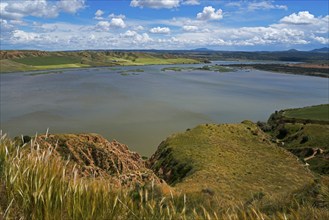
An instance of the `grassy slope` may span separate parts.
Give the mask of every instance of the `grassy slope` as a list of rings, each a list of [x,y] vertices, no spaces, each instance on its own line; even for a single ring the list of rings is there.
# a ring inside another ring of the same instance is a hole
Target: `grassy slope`
[[[161,144],[157,152],[151,160],[153,168],[159,173],[164,172],[163,176],[170,182],[174,184],[177,189],[187,193],[213,192],[223,200],[247,200],[253,198],[253,195],[264,194],[266,199],[272,199],[277,196],[281,195],[285,195],[303,187],[306,185],[311,184],[313,176],[293,155],[268,142],[268,136],[258,129],[256,125],[250,122],[246,122],[241,124],[207,125],[201,125],[184,133],[177,134],[170,137]]]
[[[36,70],[36,68],[23,64],[15,62],[15,61],[4,59],[5,60],[0,60],[0,73],[9,72],[16,72],[25,71]]]
[[[278,139],[284,143],[283,147],[289,150],[302,159],[306,158],[312,155],[317,149],[321,149],[323,153],[318,153],[312,158],[306,161],[310,165],[310,169],[315,172],[321,174],[329,175],[329,125],[328,112],[329,104],[321,105],[295,109],[288,109],[277,112],[270,117],[269,122],[273,129],[271,132],[273,137]]]
[[[307,107],[303,108],[295,109],[289,109],[284,111],[283,116],[290,118],[305,119],[305,120],[309,119],[312,120],[316,120],[329,121],[329,104],[325,104],[327,105],[320,105]]]
[[[260,203],[253,201],[244,205],[236,201],[230,206],[223,205],[221,196],[214,200],[209,197],[205,199],[199,195],[175,196],[166,196],[159,194],[156,188],[140,188],[136,186],[131,192],[116,188],[112,188],[108,181],[101,178],[83,178],[75,177],[76,169],[68,167],[67,163],[52,157],[50,150],[42,151],[27,145],[23,155],[16,143],[0,135],[0,219],[73,219],[79,220],[84,219],[156,219],[220,219],[224,220],[275,219],[329,219],[329,208],[329,179],[322,179],[294,193],[288,202],[280,199],[276,204],[266,202]],[[306,175],[300,170],[296,173],[284,173],[287,179],[297,174]],[[311,174],[299,177],[305,180],[307,184]],[[67,171],[74,175],[63,175]],[[209,165],[214,165],[208,160]],[[199,126],[200,130],[205,126]],[[277,175],[275,173],[265,175]],[[285,193],[288,189],[282,189]],[[246,188],[241,191],[249,190]]]

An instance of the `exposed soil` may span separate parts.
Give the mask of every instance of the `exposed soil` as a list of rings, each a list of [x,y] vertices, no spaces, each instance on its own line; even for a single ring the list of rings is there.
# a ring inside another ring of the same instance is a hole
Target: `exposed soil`
[[[111,142],[96,134],[75,134],[55,135],[51,134],[38,136],[35,140],[35,147],[39,146],[40,149],[49,149],[53,150],[52,154],[56,157],[61,157],[65,162],[68,161],[68,167],[72,168],[76,165],[76,172],[81,177],[87,177],[105,178],[116,186],[132,187],[137,184],[142,185],[153,184],[161,186],[161,188],[168,186],[164,181],[156,176],[153,171],[147,168],[144,161],[139,154],[129,150],[127,146],[116,141],[115,140]],[[72,169],[68,169],[68,175],[72,175]]]

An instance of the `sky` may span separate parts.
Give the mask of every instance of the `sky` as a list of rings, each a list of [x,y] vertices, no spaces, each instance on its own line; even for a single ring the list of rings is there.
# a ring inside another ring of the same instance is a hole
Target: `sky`
[[[208,48],[214,50],[253,51],[271,51],[295,49],[302,50],[309,50],[317,48],[328,47],[329,41],[329,6],[328,0],[288,0],[284,1],[264,0],[241,1],[237,0],[116,0],[19,0],[0,0],[1,50],[14,49],[30,49],[55,51],[64,50],[103,49],[145,49],[186,50],[198,48]]]

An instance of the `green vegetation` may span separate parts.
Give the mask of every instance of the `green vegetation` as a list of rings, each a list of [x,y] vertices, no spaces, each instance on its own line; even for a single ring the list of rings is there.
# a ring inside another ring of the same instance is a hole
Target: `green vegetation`
[[[67,52],[53,52],[31,51],[0,51],[1,73],[8,72],[13,72],[37,70],[43,70],[65,68],[95,67],[100,66],[102,67],[107,66],[129,66],[133,65],[135,66],[159,64],[188,64],[201,63],[196,59],[177,55],[162,53],[164,54],[157,54],[146,52],[113,51],[89,51]]]
[[[267,124],[259,124],[262,128],[271,134],[273,138],[279,145],[293,153],[306,163],[307,163],[312,171],[324,175],[328,175],[329,173],[329,131],[329,123],[327,113],[329,105],[325,103],[325,105],[312,106],[303,108],[282,110],[271,115]]]
[[[199,126],[183,133],[173,135],[163,142],[162,142],[154,156],[151,159],[152,169],[169,183],[174,185],[179,190],[191,193],[200,193],[206,189],[221,198],[222,202],[227,201],[246,201],[253,195],[260,192],[264,195],[264,200],[288,194],[296,190],[299,190],[307,185],[312,183],[313,177],[293,155],[277,147],[269,142],[269,137],[259,129],[256,125],[247,121],[241,124],[228,124],[218,125],[212,124]]]
[[[114,188],[103,178],[82,178],[77,176],[78,166],[72,168],[64,161],[52,156],[54,152],[50,149],[43,149],[29,143],[22,146],[1,135],[0,142],[0,216],[4,219],[125,219],[230,219],[236,220],[245,219],[327,219],[329,215],[329,198],[328,179],[320,179],[315,182],[305,181],[305,187],[290,194],[278,198],[270,203],[266,198],[271,196],[259,191],[249,196],[249,200],[243,204],[237,201],[229,205],[222,203],[222,197],[212,194],[212,190],[206,188],[202,191],[205,195],[180,194],[173,191],[171,194],[163,194],[155,187],[143,188],[137,187],[126,190]],[[296,181],[294,175],[304,174],[301,169],[298,173],[285,173],[288,177],[292,177]],[[311,179],[313,175],[307,174],[298,178],[306,180]],[[288,192],[288,189],[282,188],[282,192]],[[287,184],[289,189],[295,188]],[[279,163],[278,167],[285,166]],[[236,178],[237,184],[241,181]],[[275,175],[269,173],[265,175]],[[249,189],[240,189],[244,191]]]
[[[163,71],[173,71],[178,72],[186,70],[186,71],[190,71],[199,70],[206,71],[223,72],[232,72],[233,70],[232,68],[228,67],[221,66],[217,65],[206,65],[202,67],[168,67],[167,67],[160,69]]]
[[[166,68],[162,68],[161,71],[173,71],[178,72],[186,70],[188,71],[189,70],[194,70],[194,67],[164,67]]]
[[[308,75],[313,76],[324,77],[328,78],[329,76],[329,69],[328,65],[326,69],[321,66],[320,67],[314,66],[316,67],[299,66],[295,65],[295,66],[283,64],[232,64],[228,66],[234,67],[245,68],[252,68],[260,70],[268,71],[272,71],[276,72],[303,75]]]
[[[232,72],[233,70],[232,68],[218,65],[206,65],[200,68],[196,68],[199,70],[211,71],[220,72]]]
[[[145,71],[142,69],[133,69],[131,70],[126,70],[118,72],[123,76],[135,75],[139,75],[136,73],[140,73]]]
[[[4,73],[15,72],[29,71],[36,70],[36,68],[12,61],[13,60],[0,60],[0,73]]]
[[[27,65],[36,66],[47,66],[56,65],[71,64],[80,63],[80,59],[77,57],[67,56],[49,55],[51,56],[32,57],[27,57],[16,59],[13,60],[13,61]]]
[[[50,74],[59,74],[64,72],[62,71],[48,71],[46,72],[34,72],[27,75],[32,76],[43,75]]]
[[[329,104],[323,104],[325,105],[321,105],[306,107],[305,108],[293,109],[285,110],[282,115],[285,117],[290,118],[302,119],[307,120],[314,120],[325,121],[329,121]]]

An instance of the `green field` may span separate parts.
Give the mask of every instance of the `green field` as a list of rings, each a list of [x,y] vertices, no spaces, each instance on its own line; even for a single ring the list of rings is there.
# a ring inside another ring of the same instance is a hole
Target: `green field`
[[[291,118],[310,120],[329,121],[329,104],[323,104],[325,105],[320,105],[307,107],[296,109],[289,109],[284,111],[283,116],[290,118]]]
[[[27,65],[36,66],[47,66],[56,65],[71,64],[80,63],[80,59],[81,60],[79,57],[65,56],[58,56],[54,56],[33,57],[27,57],[18,59],[14,59],[13,61]]]

